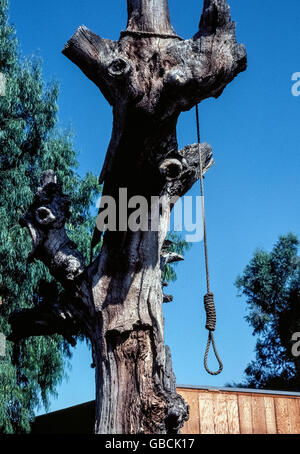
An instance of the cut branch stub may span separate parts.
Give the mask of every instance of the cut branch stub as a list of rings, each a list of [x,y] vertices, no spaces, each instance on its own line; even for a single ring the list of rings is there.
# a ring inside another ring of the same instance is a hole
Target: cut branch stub
[[[177,159],[166,159],[161,163],[159,167],[160,173],[170,180],[177,178],[181,173],[182,171],[182,163]]]
[[[232,25],[230,14],[230,9],[228,4],[226,0],[204,0],[203,10],[200,21],[199,26],[200,33],[205,34],[212,34],[216,32],[217,28],[225,28]]]
[[[181,255],[174,252],[162,252],[161,257],[161,269],[163,270],[167,264],[177,262],[185,260],[183,259],[185,258]]]
[[[33,201],[27,212],[20,220],[21,227],[27,227],[31,235],[33,246],[30,258],[42,260],[50,271],[64,286],[68,286],[73,283],[83,271],[84,267],[84,261],[81,253],[77,250],[76,246],[68,237],[65,230],[65,224],[70,215],[70,202],[68,197],[64,195],[53,171],[46,171],[42,177],[42,186],[38,188]]]
[[[57,334],[63,335],[72,346],[77,345],[72,335],[77,336],[81,333],[75,321],[69,313],[66,313],[63,308],[59,313],[55,307],[42,308],[26,309],[13,313],[9,320],[11,327],[11,333],[8,339],[15,342],[21,339],[36,336],[41,336]]]
[[[156,33],[175,34],[175,33],[170,21],[169,9],[167,0],[127,0],[128,12],[128,16],[127,31],[151,32]]]
[[[71,300],[75,301],[72,294],[72,300],[65,295],[59,294],[57,283],[54,281],[49,282],[41,279],[36,292],[39,296],[38,301],[35,301],[35,307],[30,309],[22,309],[12,314],[9,319],[11,327],[11,333],[8,339],[12,341],[16,342],[23,338],[27,338],[33,336],[38,336],[58,334],[63,335],[68,342],[72,345],[76,343],[73,336],[77,336],[82,333],[80,318],[73,315]]]
[[[163,297],[163,303],[172,303],[173,301],[173,297],[172,295],[168,295],[164,294]]]
[[[103,39],[84,26],[80,26],[73,36],[68,42],[62,52],[66,56],[84,72],[84,74],[98,86],[110,104],[113,104],[113,96],[115,94],[110,92],[107,80],[109,77],[109,68],[112,62],[112,57],[116,49],[116,43],[109,40]]]
[[[188,145],[179,151],[183,165],[182,171],[178,177],[171,180],[167,178],[165,190],[171,198],[175,196],[180,197],[185,195],[200,178],[200,155],[201,153],[203,175],[214,165],[214,161],[211,146],[205,142],[200,145],[200,154],[199,152],[199,144]]]

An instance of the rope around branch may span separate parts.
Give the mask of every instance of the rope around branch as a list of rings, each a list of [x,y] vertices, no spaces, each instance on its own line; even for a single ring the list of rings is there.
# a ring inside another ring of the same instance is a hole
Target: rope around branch
[[[207,293],[204,297],[204,305],[206,313],[206,328],[209,332],[207,345],[204,357],[204,366],[206,371],[211,375],[215,376],[220,374],[223,369],[223,365],[216,348],[213,331],[214,332],[216,325],[216,312],[214,300],[214,294],[210,290],[210,278],[208,262],[208,248],[206,227],[205,210],[204,195],[203,172],[202,158],[201,154],[200,137],[200,129],[199,114],[198,105],[196,105],[196,113],[197,135],[199,153],[200,167],[200,182],[202,205],[203,230],[204,236],[205,267],[206,269],[206,279]],[[215,355],[219,365],[219,369],[215,372],[210,370],[208,366],[208,356],[211,344],[212,344]]]
[[[152,38],[172,39],[178,39],[182,41],[184,41],[184,39],[177,35],[168,34],[152,32],[145,31],[141,31],[123,30],[125,31],[121,31],[120,38],[124,36],[135,36],[139,38],[149,38],[154,37]]]

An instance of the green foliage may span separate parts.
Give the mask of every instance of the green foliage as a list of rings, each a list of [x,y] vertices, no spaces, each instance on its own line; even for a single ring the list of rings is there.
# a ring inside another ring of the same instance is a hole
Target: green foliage
[[[45,296],[41,290],[40,283],[44,281],[51,282],[52,278],[46,268],[40,262],[28,264],[26,260],[31,249],[31,241],[26,229],[21,229],[18,222],[32,200],[34,191],[38,187],[42,170],[53,169],[62,183],[64,191],[70,196],[72,205],[72,214],[68,227],[70,237],[79,244],[81,250],[87,258],[91,233],[96,221],[90,214],[90,208],[99,192],[97,178],[90,173],[82,180],[75,171],[77,162],[70,133],[60,132],[57,127],[57,100],[59,91],[56,82],[46,87],[43,80],[41,64],[38,60],[21,61],[14,29],[8,23],[7,14],[8,0],[0,0],[0,72],[6,75],[6,95],[0,98],[0,176],[1,182],[0,207],[0,331],[7,336],[10,332],[8,318],[15,310],[32,307],[40,302]],[[47,408],[50,394],[55,394],[55,388],[64,376],[64,372],[70,353],[68,345],[60,335],[26,339],[17,345],[7,341],[5,358],[0,359],[0,433],[20,433],[29,431],[35,408],[42,404]],[[61,291],[57,286],[57,299]]]
[[[285,236],[281,236],[270,253],[261,250],[257,251],[242,275],[238,277],[236,284],[241,294],[245,296],[249,311],[246,319],[253,328],[253,334],[258,336],[256,347],[256,361],[251,362],[245,371],[247,380],[245,386],[257,388],[297,391],[300,391],[300,360],[292,355],[292,343],[291,338],[293,333],[300,332],[300,261],[297,254],[299,242],[296,236],[291,233]]]

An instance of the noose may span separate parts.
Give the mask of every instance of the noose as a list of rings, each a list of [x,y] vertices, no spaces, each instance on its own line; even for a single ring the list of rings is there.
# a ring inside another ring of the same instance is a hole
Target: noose
[[[205,207],[204,195],[203,172],[203,168],[201,152],[200,139],[200,129],[199,114],[198,105],[196,105],[196,113],[197,135],[199,155],[200,165],[200,182],[202,206],[203,231],[204,237],[204,251],[205,257],[206,279],[207,294],[204,297],[204,305],[206,313],[206,328],[209,332],[208,336],[208,340],[204,357],[204,366],[206,371],[211,375],[218,375],[222,372],[223,368],[223,364],[220,358],[216,347],[214,338],[214,334],[216,323],[216,312],[214,300],[214,295],[210,289],[210,278],[208,262],[208,257],[207,234],[206,230]],[[219,369],[215,372],[210,370],[208,366],[208,356],[211,344],[212,344],[215,355],[219,365]]]

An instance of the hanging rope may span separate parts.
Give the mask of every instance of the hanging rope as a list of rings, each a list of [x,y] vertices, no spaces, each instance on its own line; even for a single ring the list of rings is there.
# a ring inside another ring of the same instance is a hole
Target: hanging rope
[[[203,230],[204,238],[205,267],[206,269],[206,281],[207,293],[204,297],[204,305],[206,313],[206,328],[209,332],[207,345],[204,357],[204,366],[206,371],[211,375],[219,375],[223,369],[223,365],[216,348],[213,331],[214,332],[216,324],[216,312],[214,300],[214,294],[210,290],[210,278],[208,262],[208,257],[207,234],[206,229],[205,208],[204,195],[203,172],[203,168],[201,152],[200,139],[200,129],[199,114],[198,105],[196,105],[196,113],[197,135],[199,153],[200,167],[200,182],[202,205]],[[219,369],[215,372],[211,371],[208,366],[208,356],[211,344],[212,344],[215,355],[219,365]]]

